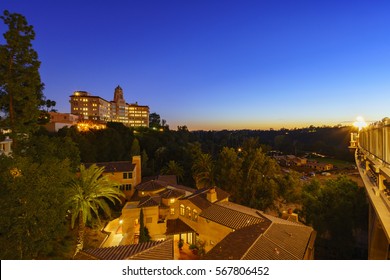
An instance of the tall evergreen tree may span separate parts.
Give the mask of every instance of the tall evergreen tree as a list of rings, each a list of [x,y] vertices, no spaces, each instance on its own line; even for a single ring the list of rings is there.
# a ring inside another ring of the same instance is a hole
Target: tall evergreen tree
[[[39,70],[40,64],[37,53],[32,47],[32,42],[35,38],[35,33],[32,26],[28,24],[26,18],[22,15],[5,10],[3,16],[0,17],[8,27],[8,31],[4,33],[5,43],[0,45],[0,112],[5,116],[2,120],[4,126],[11,128],[14,140],[19,135],[33,132],[38,127],[37,123],[40,113],[39,108],[43,103],[43,84],[40,77]]]
[[[150,241],[149,231],[148,230],[144,223],[144,217],[143,210],[141,207],[140,214],[140,228],[139,243],[142,243]]]

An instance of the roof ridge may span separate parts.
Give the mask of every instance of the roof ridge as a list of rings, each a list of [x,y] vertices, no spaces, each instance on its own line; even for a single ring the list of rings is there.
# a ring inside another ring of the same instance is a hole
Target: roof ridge
[[[264,231],[264,232],[259,234],[259,235],[256,239],[251,245],[245,252],[241,257],[240,259],[243,260],[248,253],[255,245],[261,237],[262,236],[263,236],[266,231],[267,231],[270,226]]]
[[[145,243],[156,243],[151,245],[151,246],[144,250],[138,252],[128,257],[129,258],[131,259],[137,256],[138,255],[148,252],[153,249],[160,247],[163,244],[171,240],[169,239],[165,240],[155,241],[149,241]],[[139,242],[138,244],[140,244]]]

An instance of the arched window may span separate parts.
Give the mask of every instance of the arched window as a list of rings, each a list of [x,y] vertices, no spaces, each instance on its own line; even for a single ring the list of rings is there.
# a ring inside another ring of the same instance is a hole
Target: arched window
[[[186,209],[186,217],[190,219],[191,219],[191,215],[192,217],[191,212],[191,208],[187,206]]]
[[[193,209],[193,219],[194,221],[198,221],[198,213],[196,209]]]
[[[180,215],[183,216],[185,215],[185,207],[182,203],[180,206]]]

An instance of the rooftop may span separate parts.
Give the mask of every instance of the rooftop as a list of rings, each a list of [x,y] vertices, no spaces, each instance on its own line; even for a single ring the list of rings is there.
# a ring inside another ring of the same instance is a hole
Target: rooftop
[[[95,164],[99,167],[104,167],[104,171],[105,173],[124,172],[134,171],[134,169],[136,165],[134,164],[130,161],[117,161],[115,162],[108,162],[90,163],[86,163],[84,164],[86,168],[90,167],[91,165]]]
[[[164,260],[173,260],[173,239],[163,241],[154,241],[130,245],[124,245],[102,248],[88,249],[81,251],[78,255],[76,259],[103,260],[124,260],[128,259],[143,260],[149,259]]]

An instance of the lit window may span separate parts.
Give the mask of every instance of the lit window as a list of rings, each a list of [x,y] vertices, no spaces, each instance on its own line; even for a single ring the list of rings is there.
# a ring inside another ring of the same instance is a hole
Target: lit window
[[[170,199],[170,204],[173,204],[175,201],[175,199],[173,198]]]
[[[190,207],[186,207],[186,217],[190,219],[191,219],[191,215],[192,217],[191,212],[191,211]]]
[[[185,207],[182,203],[180,206],[180,215],[183,216],[185,215]]]
[[[193,210],[193,219],[194,221],[198,221],[198,213],[194,208]]]
[[[170,208],[170,214],[173,215],[175,214],[175,208]]]

